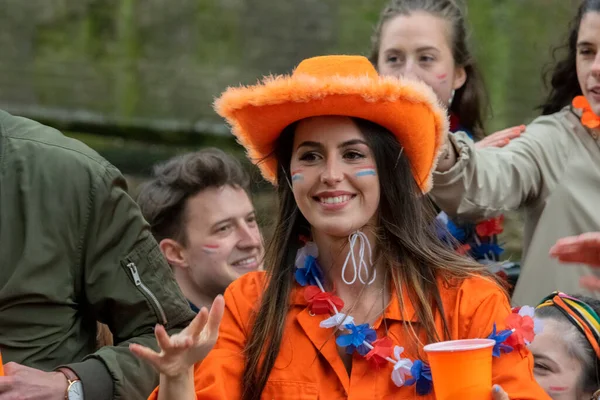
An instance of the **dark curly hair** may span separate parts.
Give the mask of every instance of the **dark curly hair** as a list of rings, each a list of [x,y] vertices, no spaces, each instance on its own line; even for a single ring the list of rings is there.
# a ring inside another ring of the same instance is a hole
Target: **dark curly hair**
[[[546,86],[550,86],[550,92],[545,102],[539,107],[542,111],[542,115],[548,115],[559,111],[571,102],[574,97],[582,94],[578,80],[576,66],[577,44],[578,34],[580,25],[583,18],[588,12],[600,12],[600,0],[584,0],[580,6],[576,15],[569,25],[569,32],[567,42],[553,50],[553,57],[555,62],[552,68],[545,71],[544,78],[546,82]],[[566,50],[567,54],[564,58],[557,61],[557,54]],[[547,79],[550,75],[549,84]]]

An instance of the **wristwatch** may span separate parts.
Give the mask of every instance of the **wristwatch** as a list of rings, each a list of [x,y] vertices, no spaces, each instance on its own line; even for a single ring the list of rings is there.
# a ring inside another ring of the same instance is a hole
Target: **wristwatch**
[[[83,390],[83,386],[79,378],[71,369],[62,367],[57,370],[65,375],[69,384],[65,396],[65,400],[84,400]]]

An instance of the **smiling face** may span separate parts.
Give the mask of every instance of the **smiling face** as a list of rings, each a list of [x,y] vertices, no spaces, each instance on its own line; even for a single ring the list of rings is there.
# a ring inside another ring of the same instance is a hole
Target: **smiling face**
[[[354,122],[348,117],[329,117],[308,118],[299,122],[295,131],[292,157],[290,167],[294,197],[300,210],[313,229],[333,237],[346,237],[355,231],[374,221],[379,204],[380,188],[375,160],[364,136]]]
[[[452,91],[458,89],[463,86],[466,80],[466,73],[464,68],[456,66],[451,47],[451,26],[443,19],[422,11],[404,15],[399,15],[387,22],[382,29],[377,66],[380,74],[421,80],[430,86],[444,105],[449,106]]]
[[[263,248],[262,240],[252,203],[247,193],[242,189],[226,185],[219,188],[213,187],[206,189],[187,200],[185,214],[186,232],[187,242],[182,251],[184,268],[188,271],[187,277],[199,292],[204,294],[221,293],[234,280],[245,273],[261,267]]]
[[[600,12],[588,12],[583,17],[579,29],[577,43],[577,48],[576,63],[578,80],[583,94],[589,102],[594,113],[600,116],[600,16]]]

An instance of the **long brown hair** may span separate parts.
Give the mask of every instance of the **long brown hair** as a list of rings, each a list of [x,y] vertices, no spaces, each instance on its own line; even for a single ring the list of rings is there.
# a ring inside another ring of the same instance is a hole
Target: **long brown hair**
[[[451,29],[451,47],[455,65],[463,67],[466,73],[466,80],[463,86],[456,91],[449,111],[458,117],[460,124],[470,132],[475,140],[481,139],[485,136],[484,123],[484,113],[489,109],[489,105],[480,71],[468,45],[468,34],[463,9],[453,0],[391,0],[382,11],[371,40],[371,50],[369,58],[373,65],[378,69],[378,62],[381,38],[383,28],[388,21],[400,15],[406,16],[418,11],[423,11],[447,21]]]
[[[566,43],[558,47],[553,50],[553,56],[555,63],[551,69],[547,69],[544,73],[544,77],[547,87],[550,83],[550,91],[548,96],[544,103],[539,107],[542,109],[542,115],[549,115],[557,112],[567,105],[570,104],[574,97],[583,94],[578,80],[576,64],[577,46],[577,42],[580,24],[584,16],[589,12],[600,12],[600,0],[584,0],[580,6],[577,13],[569,25],[569,32]],[[566,53],[563,59],[556,60],[556,54],[566,49]]]
[[[429,342],[444,340],[449,334],[445,321],[440,292],[436,282],[437,277],[446,278],[448,283],[477,274],[486,274],[482,266],[455,253],[438,240],[433,224],[434,211],[427,197],[422,195],[411,171],[410,163],[405,156],[398,157],[402,149],[401,145],[387,129],[368,121],[352,118],[363,134],[374,155],[378,171],[381,191],[378,216],[376,248],[380,258],[388,267],[386,274],[395,286],[401,307],[404,311],[402,295],[405,290]],[[254,318],[251,331],[245,349],[245,364],[242,382],[242,400],[259,400],[279,352],[289,305],[289,299],[294,283],[294,261],[299,246],[298,237],[309,232],[310,225],[298,209],[288,182],[291,178],[289,174],[295,127],[295,123],[284,130],[276,144],[273,156],[281,167],[277,177],[278,210],[276,224],[272,240],[267,248],[265,264],[267,268],[267,284],[262,296],[260,307]],[[440,313],[444,321],[444,331],[441,338],[435,327],[435,313]],[[417,334],[412,330],[415,341],[419,341]]]

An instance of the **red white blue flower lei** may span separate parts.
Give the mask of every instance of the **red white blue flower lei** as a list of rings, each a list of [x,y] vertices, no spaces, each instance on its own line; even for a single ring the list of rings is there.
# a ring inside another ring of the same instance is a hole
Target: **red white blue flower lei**
[[[304,295],[311,313],[316,315],[323,314],[328,314],[332,316],[320,322],[320,327],[329,329],[337,327],[345,333],[337,337],[336,342],[339,347],[346,347],[346,354],[357,352],[375,365],[381,367],[389,363],[393,364],[391,379],[397,387],[416,385],[416,391],[418,395],[426,395],[430,393],[433,387],[431,369],[427,363],[418,359],[413,362],[410,358],[402,358],[404,348],[393,344],[392,340],[388,337],[378,338],[375,330],[367,324],[355,325],[353,316],[341,313],[345,303],[332,293],[326,292],[322,284],[323,274],[317,260],[318,250],[314,242],[308,242],[298,251],[295,264],[295,281],[305,288]],[[519,347],[529,345],[533,340],[534,335],[542,330],[541,321],[533,316],[534,312],[534,307],[525,306],[514,310],[506,320],[507,329],[497,332],[495,322],[492,333],[487,337],[496,341],[493,351],[493,357],[499,357],[502,352],[508,353]]]

